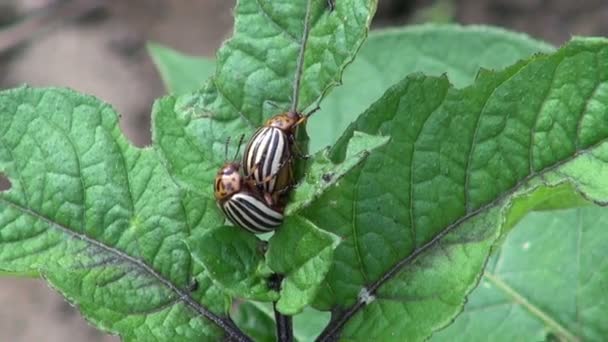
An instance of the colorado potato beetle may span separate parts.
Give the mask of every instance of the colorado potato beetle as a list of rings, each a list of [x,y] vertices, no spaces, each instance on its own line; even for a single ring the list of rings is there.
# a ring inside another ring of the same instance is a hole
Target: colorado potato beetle
[[[267,194],[272,194],[288,185],[293,177],[292,173],[291,152],[288,137],[280,130],[273,127],[269,127],[263,126],[255,132],[245,149],[242,162],[245,176],[252,179],[259,190]]]
[[[240,170],[241,165],[237,162],[233,161],[225,164],[218,172],[215,179],[214,188],[214,193],[217,204],[226,216],[232,223],[249,231],[255,233],[263,233],[271,231],[280,226],[283,221],[283,217],[282,208],[277,205],[268,201],[263,195],[258,188],[254,186],[241,175]],[[226,148],[226,155],[228,143],[227,141]]]
[[[275,198],[293,186],[293,156],[297,154],[302,156],[301,151],[297,148],[295,136],[297,127],[308,119],[319,107],[306,114],[302,114],[298,109],[300,86],[303,70],[305,53],[310,29],[310,3],[309,1],[305,19],[302,41],[297,61],[293,87],[291,110],[274,116],[253,134],[245,149],[242,162],[244,175],[252,179],[259,190],[271,197]]]

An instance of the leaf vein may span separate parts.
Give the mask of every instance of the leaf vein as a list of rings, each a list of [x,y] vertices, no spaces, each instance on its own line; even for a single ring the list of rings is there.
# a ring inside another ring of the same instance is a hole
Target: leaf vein
[[[76,164],[76,169],[78,170],[78,174],[73,177],[78,178],[81,187],[80,192],[82,197],[82,201],[80,213],[81,219],[80,217],[81,223],[80,224],[83,228],[83,230],[86,230],[86,205],[87,201],[86,188],[85,181],[82,175],[82,170],[83,170],[79,152],[76,145],[67,131],[66,131],[54,122],[42,114],[40,117],[50,126],[53,127],[63,135],[69,144],[74,156]]]
[[[375,282],[368,288],[368,292],[372,295],[387,281],[391,279],[402,270],[402,268],[409,264],[426,251],[433,247],[443,239],[447,234],[455,229],[465,222],[480,214],[490,208],[505,200],[508,195],[516,191],[522,186],[533,178],[547,172],[552,171],[581,155],[588,153],[597,147],[608,142],[608,137],[599,140],[594,144],[585,149],[576,151],[569,157],[561,160],[533,174],[526,176],[514,186],[500,194],[493,200],[471,212],[467,213],[447,226],[441,231],[431,240],[424,245],[418,248],[394,265]],[[330,341],[333,336],[337,334],[350,318],[367,304],[359,299],[356,303],[346,310],[329,325],[326,328],[318,338],[317,341]]]
[[[24,214],[41,221],[71,237],[85,242],[93,246],[109,253],[113,254],[138,268],[152,277],[175,294],[180,301],[187,305],[190,309],[211,321],[230,335],[245,342],[246,339],[233,325],[230,321],[215,314],[204,307],[193,298],[189,294],[178,287],[143,261],[135,258],[115,248],[105,244],[90,237],[83,233],[76,232],[65,226],[48,218],[40,213],[4,198],[0,198],[0,202]]]
[[[365,265],[362,257],[361,248],[358,237],[357,220],[357,201],[353,200],[351,210],[352,214],[351,219],[351,229],[353,237],[353,243],[359,266],[359,270],[361,273],[365,281],[365,284],[369,284],[369,279],[367,274]],[[353,199],[358,198],[359,186],[354,187]],[[357,172],[357,177],[354,183],[358,184],[361,176],[361,172]]]
[[[577,246],[576,255],[577,259],[576,261],[577,265],[577,269],[575,291],[574,295],[575,305],[575,320],[579,333],[582,332],[583,323],[581,318],[580,311],[580,302],[579,302],[581,283],[581,252],[583,233],[583,229],[582,216],[580,212],[577,212]]]
[[[591,93],[588,99],[586,100],[585,105],[577,121],[576,133],[575,148],[581,148],[581,142],[580,140],[582,132],[582,123],[586,113],[587,113],[589,108],[589,104],[596,95],[599,90],[601,85],[605,84],[600,81],[599,75],[598,74],[597,82],[594,89]],[[594,55],[595,59],[595,62],[597,70],[600,70],[600,67],[597,55]]]
[[[548,98],[553,88],[557,73],[557,69],[563,60],[563,59],[558,62],[553,71],[551,75],[551,79],[549,83],[549,86],[546,91],[541,102],[540,108],[536,112],[533,126],[530,129],[529,137],[530,145],[528,152],[529,173],[531,174],[535,172],[534,163],[534,158],[535,138],[537,131],[538,123],[545,106]]]
[[[409,206],[410,232],[412,240],[412,246],[417,247],[417,232],[415,215],[414,206],[414,177],[415,173],[414,160],[414,156],[416,152],[416,144],[419,140],[420,136],[424,130],[427,123],[432,116],[445,100],[447,95],[447,87],[442,97],[441,101],[437,101],[437,106],[431,110],[427,116],[424,120],[419,130],[413,140],[412,149],[410,156],[410,165],[409,190]]]
[[[276,21],[274,17],[272,17],[266,8],[261,4],[260,0],[255,0],[255,2],[259,9],[261,14],[276,28],[277,28],[279,32],[284,34],[291,40],[297,44],[300,44],[300,39],[294,36],[284,28],[280,25],[280,23]]]
[[[253,128],[257,126],[253,124],[253,123],[241,110],[241,108],[237,107],[235,103],[231,100],[221,87],[220,87],[215,78],[212,77],[211,80],[217,91],[218,95],[219,95],[224,98],[229,105],[234,108],[234,109],[238,114],[246,123],[250,128]],[[255,122],[260,122],[262,118],[260,118]]]
[[[541,320],[545,325],[553,329],[556,333],[560,334],[568,340],[571,341],[580,341],[580,338],[570,331],[539,308],[498,277],[488,272],[484,272],[484,277],[493,284],[512,298],[514,302],[527,310],[534,316]]]
[[[473,210],[471,200],[470,188],[471,164],[473,157],[475,151],[477,138],[480,126],[481,118],[488,104],[490,99],[503,84],[510,80],[518,74],[518,72],[514,72],[513,74],[496,84],[493,89],[484,100],[483,106],[477,115],[475,126],[472,139],[468,153],[468,157],[465,166],[465,170],[464,191],[464,195],[465,209],[467,213],[471,212]]]

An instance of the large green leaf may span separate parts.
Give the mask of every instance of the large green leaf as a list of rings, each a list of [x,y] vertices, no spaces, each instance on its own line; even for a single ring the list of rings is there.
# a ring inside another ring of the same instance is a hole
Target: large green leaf
[[[606,280],[608,276],[608,250],[604,247],[608,239],[608,209],[591,207],[547,213],[534,213],[526,217],[507,238],[501,248],[489,261],[479,286],[469,297],[464,311],[452,325],[433,336],[433,341],[474,341],[481,340],[504,341],[548,340],[551,335],[565,341],[601,341],[608,335],[608,328],[605,323],[605,314],[608,310],[608,297],[606,293]]]
[[[332,323],[321,337],[322,341],[338,335],[347,340],[417,340],[426,338],[434,331],[448,324],[461,309],[466,295],[477,282],[493,243],[499,236],[513,198],[526,194],[541,186],[550,187],[569,182],[588,199],[603,203],[608,202],[608,145],[604,143],[608,136],[608,41],[601,39],[579,39],[550,55],[538,55],[499,72],[482,71],[473,85],[462,89],[452,88],[446,77],[410,76],[393,87],[352,125],[338,143],[335,153],[337,159],[343,158],[346,143],[355,131],[392,136],[392,140],[373,154],[359,167],[344,178],[339,185],[325,194],[302,213],[315,225],[342,237],[343,241],[334,253],[335,262],[327,277],[324,291],[320,291],[316,306],[334,311]]]
[[[202,87],[207,79],[215,72],[215,62],[210,59],[185,55],[171,49],[158,44],[148,43],[148,50],[158,70],[168,92],[174,94],[183,94],[194,91]]]
[[[193,263],[183,239],[193,231],[202,230],[223,220],[215,210],[207,210],[215,204],[208,199],[185,192],[174,184],[152,150],[135,148],[129,144],[120,131],[116,114],[110,107],[91,97],[80,95],[69,90],[21,88],[0,93],[0,169],[10,179],[12,186],[9,191],[0,193],[0,270],[19,274],[39,273],[71,302],[79,307],[88,320],[103,330],[120,334],[126,341],[159,340],[174,341],[215,340],[228,335],[245,339],[233,326],[227,315],[229,301],[211,282],[200,267]],[[196,278],[197,288],[191,289]]]
[[[168,168],[181,185],[209,197],[215,173],[224,161],[224,145],[227,138],[244,134],[248,138],[264,118],[289,109],[298,55],[301,47],[307,3],[311,2],[311,27],[305,57],[300,96],[300,110],[307,108],[339,82],[344,68],[351,62],[367,35],[368,28],[376,7],[376,0],[353,0],[337,1],[335,11],[329,11],[326,0],[242,0],[237,3],[234,35],[217,53],[217,71],[201,92],[177,97],[168,97],[158,102],[153,111],[154,130],[153,134],[157,149],[163,157]]]
[[[524,35],[490,27],[446,25],[422,25],[396,29],[372,31],[369,38],[364,44],[352,65],[344,72],[343,85],[330,94],[323,102],[321,111],[313,116],[308,125],[311,142],[310,150],[314,152],[327,145],[333,144],[347,126],[388,88],[410,73],[417,72],[438,76],[447,73],[450,80],[456,87],[464,87],[472,82],[480,67],[491,69],[506,67],[525,57],[537,52],[546,52],[554,50],[548,45]]]
[[[338,183],[347,173],[361,163],[376,149],[386,144],[390,139],[389,137],[373,136],[359,132],[354,132],[353,136],[349,142],[345,159],[340,163],[336,163],[331,160],[329,156],[330,152],[329,148],[319,151],[308,160],[306,166],[306,173],[303,178],[298,183],[296,188],[290,198],[289,206],[286,209],[286,215],[293,215],[303,208],[307,206],[331,187]]]

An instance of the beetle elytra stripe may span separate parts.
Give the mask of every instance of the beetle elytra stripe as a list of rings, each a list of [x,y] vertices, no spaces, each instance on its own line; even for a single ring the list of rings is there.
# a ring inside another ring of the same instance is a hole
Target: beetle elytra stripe
[[[271,208],[260,200],[248,194],[238,193],[233,196],[229,200],[225,202],[222,208],[227,217],[235,224],[255,233],[259,233],[272,231],[282,223],[283,219],[283,215],[279,212]]]
[[[290,154],[287,136],[282,130],[274,127],[261,127],[253,136],[247,146],[243,157],[244,171],[246,177],[252,177],[261,190],[268,193],[272,193],[276,190],[276,178],[282,167],[286,167]]]

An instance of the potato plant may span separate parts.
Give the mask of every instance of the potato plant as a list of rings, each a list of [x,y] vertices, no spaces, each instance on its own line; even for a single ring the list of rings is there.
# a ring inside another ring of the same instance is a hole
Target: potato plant
[[[156,44],[149,47],[171,94],[155,101],[152,112],[152,146],[134,148],[119,129],[119,115],[103,101],[68,89],[23,87],[0,92],[0,174],[10,182],[10,189],[0,193],[0,269],[3,275],[42,277],[74,305],[91,324],[126,341],[279,341],[560,340],[600,340],[608,334],[605,314],[608,310],[608,229],[608,142],[608,39],[577,37],[558,49],[522,35],[493,28],[425,25],[368,33],[376,0],[337,0],[332,11],[325,0],[239,0],[235,12],[235,31],[213,61],[182,55]],[[311,29],[305,50],[299,110],[321,106],[300,138],[313,156],[299,162],[300,178],[292,193],[283,225],[268,236],[256,236],[228,224],[213,200],[213,177],[223,162],[226,137],[248,136],[269,117],[289,108],[307,5],[311,5]]]

